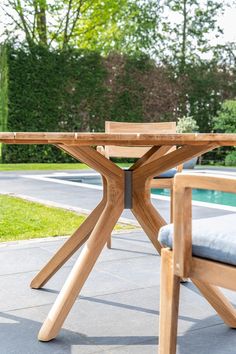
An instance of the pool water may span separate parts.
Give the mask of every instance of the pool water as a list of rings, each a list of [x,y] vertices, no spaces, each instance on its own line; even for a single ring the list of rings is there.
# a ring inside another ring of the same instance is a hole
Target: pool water
[[[219,204],[230,206],[235,206],[236,208],[236,194],[232,193],[228,193],[217,191],[209,190],[197,189],[193,189],[192,194],[193,200],[198,201],[210,203]],[[167,196],[171,195],[168,189],[152,189],[152,193],[155,194],[160,195]]]
[[[198,201],[210,203],[220,204],[230,206],[236,206],[236,194],[210,190],[195,189],[192,194],[193,200]],[[101,186],[102,182],[101,181],[101,177],[96,175],[84,176],[73,175],[71,176],[63,176],[51,177],[55,178],[78,183],[83,183],[88,184],[97,185]],[[151,191],[153,194],[165,196],[171,195],[168,189],[152,189]]]

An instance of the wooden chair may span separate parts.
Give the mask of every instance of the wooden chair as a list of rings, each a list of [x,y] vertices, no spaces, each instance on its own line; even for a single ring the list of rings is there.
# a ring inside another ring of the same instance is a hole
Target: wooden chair
[[[227,325],[236,329],[236,311],[227,299],[221,292],[218,287],[223,287],[236,291],[236,214],[230,214],[207,219],[201,219],[192,222],[191,211],[191,192],[192,188],[196,188],[223,191],[236,193],[236,178],[200,174],[196,176],[180,174],[174,178],[174,221],[173,225],[167,225],[161,228],[158,239],[163,245],[169,248],[162,248],[161,267],[161,289],[160,314],[159,354],[176,354],[176,348],[177,328],[180,281],[181,277],[189,277]]]
[[[176,133],[176,122],[146,123],[137,123],[121,122],[105,121],[105,133],[152,133],[156,134],[165,133],[167,134]],[[108,158],[114,157],[119,158],[139,158],[145,154],[151,147],[131,147],[111,146],[107,146],[103,147],[99,146],[98,151]],[[168,171],[164,173],[151,181],[151,188],[166,188],[170,189],[171,196],[170,211],[170,218],[172,221],[172,194],[173,178],[176,172],[182,172],[182,165],[174,169]],[[111,249],[111,237],[107,243],[107,247]],[[167,146],[167,149],[164,154],[174,149]]]

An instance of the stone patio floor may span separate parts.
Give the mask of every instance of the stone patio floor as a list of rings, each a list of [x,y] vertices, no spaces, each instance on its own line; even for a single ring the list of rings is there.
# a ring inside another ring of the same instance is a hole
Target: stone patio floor
[[[45,318],[74,263],[78,255],[78,251],[68,262],[41,290],[30,289],[29,284],[34,276],[60,246],[65,241],[64,237],[58,238],[0,244],[0,277],[1,281],[0,300],[0,354],[63,354],[112,353],[152,354],[157,353],[158,339],[160,274],[160,258],[144,233],[140,230],[113,234],[113,250],[104,249],[96,265],[71,311],[57,338],[47,343],[38,342],[37,334]],[[198,292],[191,282],[181,285],[181,297],[177,354],[236,354],[236,331],[227,327]],[[24,180],[19,174],[1,173],[0,193],[7,192],[22,193],[34,196],[46,196],[52,200],[64,198],[63,202],[69,204],[70,200],[65,197],[66,190],[71,198],[71,202],[75,200],[75,187],[48,184],[44,182]],[[98,190],[86,192],[76,188],[77,204],[89,208],[100,196]],[[220,211],[197,207],[194,214],[198,217],[219,215]],[[225,291],[235,305],[236,303],[236,293]],[[164,216],[168,211],[168,203],[161,202]]]

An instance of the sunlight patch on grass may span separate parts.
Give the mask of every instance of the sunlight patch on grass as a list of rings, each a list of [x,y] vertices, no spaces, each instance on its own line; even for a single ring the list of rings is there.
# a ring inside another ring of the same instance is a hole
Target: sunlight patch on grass
[[[20,163],[18,164],[0,164],[0,171],[14,171],[35,170],[77,170],[75,169],[82,170],[90,168],[86,165],[81,163],[28,163],[30,164],[24,163]]]
[[[0,195],[0,242],[37,238],[71,235],[82,223],[86,218],[86,216],[77,214],[77,213],[53,207],[49,207],[39,203],[31,202],[15,197],[4,195]],[[117,224],[114,230],[125,230],[135,228],[131,225]]]
[[[0,171],[18,171],[49,170],[85,170],[90,168],[86,165],[82,163],[32,163],[26,164],[28,163],[10,164],[1,164],[0,162]],[[118,163],[117,165],[121,167],[127,167],[131,164],[127,163]]]

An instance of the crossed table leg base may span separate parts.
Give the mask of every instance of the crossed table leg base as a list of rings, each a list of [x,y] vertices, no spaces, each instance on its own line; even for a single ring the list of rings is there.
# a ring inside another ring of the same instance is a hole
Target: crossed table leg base
[[[165,221],[151,203],[150,196],[150,182],[153,177],[195,156],[197,156],[207,151],[212,150],[213,146],[200,146],[182,147],[165,155],[160,154],[162,147],[154,147],[133,165],[128,172],[123,170],[107,159],[91,147],[82,147],[66,145],[60,145],[59,147],[74,157],[85,163],[100,173],[103,177],[103,199],[88,217],[78,230],[72,235],[52,258],[35,277],[31,283],[31,287],[35,289],[42,287],[85,242],[84,247],[69,275],[63,287],[51,309],[38,335],[39,340],[44,341],[48,341],[56,337],[66,318],[107,241],[124,208],[128,208],[132,211],[157,251],[160,253],[161,249],[161,245],[157,239],[158,232],[159,228],[167,223]]]

